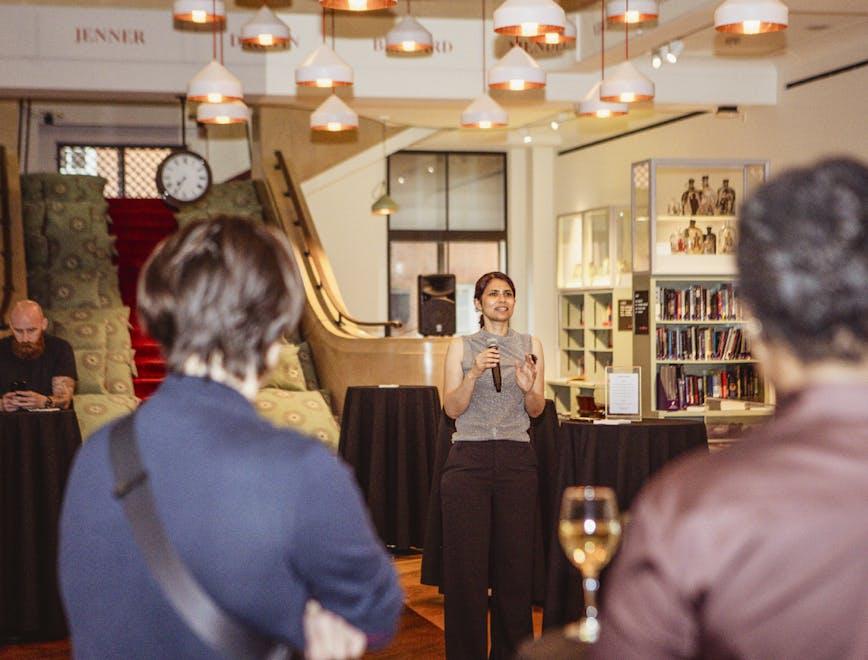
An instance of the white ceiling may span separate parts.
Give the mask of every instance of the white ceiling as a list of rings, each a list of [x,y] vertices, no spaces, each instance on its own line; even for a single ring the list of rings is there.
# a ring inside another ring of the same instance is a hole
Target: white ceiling
[[[674,39],[684,41],[682,63],[718,65],[723,62],[774,62],[778,69],[811,60],[818,51],[842,48],[842,62],[833,65],[841,66],[852,63],[853,43],[865,55],[868,51],[868,0],[784,0],[790,9],[790,28],[782,33],[744,37],[720,34],[713,29],[713,11],[721,0],[661,0],[661,24],[632,32],[630,38],[630,59],[647,64],[652,50]],[[651,104],[632,110],[627,117],[613,120],[577,119],[572,116],[572,103],[547,99],[545,91],[492,93],[509,111],[511,131],[449,134],[467,100],[445,100],[353,97],[352,104],[362,115],[374,118],[388,115],[392,123],[445,129],[448,133],[437,138],[442,141],[472,142],[475,147],[498,146],[519,140],[526,130],[539,139],[554,139],[564,147],[587,143],[696,110],[714,111],[713,106]],[[480,15],[482,0],[414,0],[411,11],[424,23],[426,17],[473,19]],[[146,8],[168,8],[171,0],[33,0],[21,3],[14,0],[0,0],[0,4],[14,4]],[[317,0],[269,0],[269,5],[283,13],[315,13],[321,11]],[[595,43],[586,42],[587,58],[566,62],[569,71],[587,74],[599,70],[600,60]],[[561,0],[565,10],[599,22],[599,0]],[[606,64],[615,64],[624,57],[620,34],[607,35]],[[239,9],[250,11],[261,4],[261,0],[227,0],[228,10]],[[301,95],[273,101],[313,107],[319,100]],[[501,0],[485,0],[486,12],[489,17]],[[661,74],[675,75],[679,64],[665,66]],[[401,15],[407,10],[406,2],[402,0],[392,14]],[[560,122],[556,135],[548,126],[553,119]]]

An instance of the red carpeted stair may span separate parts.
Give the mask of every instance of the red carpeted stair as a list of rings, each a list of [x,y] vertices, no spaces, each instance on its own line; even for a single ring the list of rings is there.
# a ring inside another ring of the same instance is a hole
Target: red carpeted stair
[[[109,214],[112,220],[110,230],[116,237],[119,286],[123,302],[132,309],[131,320],[133,326],[131,336],[138,376],[134,378],[135,395],[145,400],[162,381],[166,372],[165,364],[156,342],[145,334],[138,324],[135,312],[136,304],[136,287],[139,271],[157,243],[177,229],[177,224],[171,209],[158,199],[109,199]]]

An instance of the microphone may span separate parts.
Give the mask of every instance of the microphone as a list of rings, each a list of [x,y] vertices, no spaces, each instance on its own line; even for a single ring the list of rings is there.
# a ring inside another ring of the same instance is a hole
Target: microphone
[[[494,385],[496,392],[501,392],[502,386],[502,378],[500,365],[499,363],[491,368]],[[498,348],[498,342],[494,337],[488,340],[488,348]]]

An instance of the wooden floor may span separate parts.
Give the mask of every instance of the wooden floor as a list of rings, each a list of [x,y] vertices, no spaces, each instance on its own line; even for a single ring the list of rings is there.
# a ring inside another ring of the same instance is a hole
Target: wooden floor
[[[395,566],[406,594],[405,608],[400,621],[399,630],[392,644],[382,651],[366,653],[365,658],[389,659],[398,660],[408,658],[431,659],[444,657],[443,622],[443,599],[436,587],[430,587],[420,584],[421,564],[421,554],[395,558]],[[66,660],[71,658],[69,641],[61,641],[0,647],[0,660]],[[541,610],[534,608],[534,633],[539,637],[541,625]]]

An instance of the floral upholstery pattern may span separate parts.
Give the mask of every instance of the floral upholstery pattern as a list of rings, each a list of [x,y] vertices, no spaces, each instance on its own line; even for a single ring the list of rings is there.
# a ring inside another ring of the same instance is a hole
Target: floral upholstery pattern
[[[265,377],[264,387],[272,387],[292,391],[303,391],[307,390],[303,369],[298,357],[298,347],[290,344],[280,345],[280,351],[277,366]]]
[[[337,452],[340,430],[331,412],[330,408],[318,391],[310,392],[289,391],[268,387],[260,390],[255,401],[255,406],[259,414],[276,426],[290,428],[319,440],[328,446],[332,451]]]
[[[106,372],[106,365],[105,350],[86,350],[80,349],[74,351],[78,379],[76,385],[76,393],[85,394],[109,394],[105,384]]]
[[[97,430],[109,422],[115,419],[135,410],[139,402],[135,397],[117,395],[75,394],[73,401],[82,437],[85,441]]]

